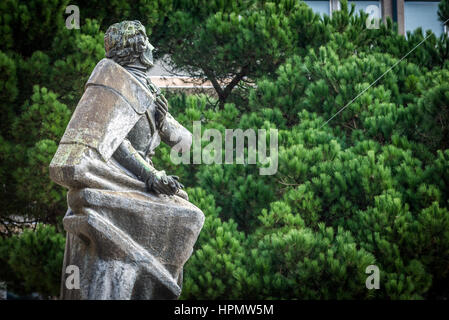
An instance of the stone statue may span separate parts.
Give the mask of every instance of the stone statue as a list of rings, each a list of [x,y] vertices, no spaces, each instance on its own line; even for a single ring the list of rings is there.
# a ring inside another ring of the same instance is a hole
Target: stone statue
[[[167,100],[147,76],[147,71],[153,66],[152,47],[148,40],[144,26],[138,21],[124,21],[110,26],[104,37],[106,57],[97,64],[85,86],[85,90],[60,142],[58,149],[50,165],[50,175],[52,180],[68,189],[68,210],[62,222],[67,233],[61,289],[61,299],[177,299],[181,293],[183,266],[190,256],[204,221],[204,213],[188,201],[188,197],[177,177],[155,169],[151,160],[155,149],[162,141],[182,152],[188,152],[193,136],[169,114]],[[79,269],[79,289],[66,283],[71,270]]]

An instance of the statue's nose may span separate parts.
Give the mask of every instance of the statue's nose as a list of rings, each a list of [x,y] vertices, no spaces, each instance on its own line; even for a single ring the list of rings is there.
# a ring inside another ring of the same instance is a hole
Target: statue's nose
[[[149,41],[147,37],[146,41],[146,45],[151,51],[154,50],[154,46],[152,46],[152,45]]]

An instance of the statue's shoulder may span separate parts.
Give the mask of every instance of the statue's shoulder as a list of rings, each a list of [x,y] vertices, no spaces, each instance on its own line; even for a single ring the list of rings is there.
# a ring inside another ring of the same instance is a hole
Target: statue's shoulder
[[[87,87],[89,84],[102,83],[106,81],[111,80],[111,77],[119,76],[126,78],[131,75],[121,66],[112,59],[105,58],[100,60],[95,67],[92,72],[86,84]],[[107,84],[113,85],[113,81]]]
[[[154,94],[149,90],[129,72],[127,70],[111,59],[104,58],[96,65],[85,86],[86,89],[92,86],[101,86],[111,90],[125,99],[133,108],[138,114],[143,114],[148,106],[155,100]]]
[[[147,89],[125,69],[111,59],[103,59],[95,67],[86,85],[86,89],[75,110],[61,140],[56,157],[57,161],[53,161],[53,167],[68,166],[65,155],[73,151],[66,151],[76,148],[88,148],[96,150],[103,160],[108,161],[122,141],[149,107],[154,108],[154,95]],[[79,155],[74,158],[72,162],[81,161],[84,151],[79,151]]]

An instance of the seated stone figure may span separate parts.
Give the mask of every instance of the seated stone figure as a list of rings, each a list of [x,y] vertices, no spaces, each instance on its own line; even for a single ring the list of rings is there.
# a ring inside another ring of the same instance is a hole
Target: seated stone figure
[[[204,221],[204,213],[188,201],[188,197],[177,177],[155,169],[151,161],[155,149],[162,141],[182,152],[188,152],[192,141],[191,133],[176,121],[168,111],[167,101],[146,75],[153,65],[152,46],[149,42],[143,25],[137,21],[126,21],[110,26],[105,35],[105,45],[106,57],[97,64],[85,86],[85,90],[60,142],[58,149],[50,165],[50,177],[57,183],[69,189],[67,196],[69,208],[63,221],[67,236],[61,287],[61,299],[177,299],[181,292],[183,266],[190,256]],[[79,289],[66,286],[66,267],[73,265],[79,268],[80,282]]]

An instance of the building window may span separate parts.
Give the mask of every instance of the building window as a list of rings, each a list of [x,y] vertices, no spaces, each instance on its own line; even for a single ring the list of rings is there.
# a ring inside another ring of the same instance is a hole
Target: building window
[[[322,16],[325,14],[329,16],[330,16],[330,1],[315,1],[311,0],[313,1],[304,1],[314,12],[319,14]]]
[[[404,6],[404,13],[405,31],[413,31],[419,27],[421,27],[424,33],[428,30],[431,30],[436,36],[440,36],[444,29],[442,23],[439,21],[437,11],[438,13],[438,7],[439,1],[405,1]]]
[[[350,10],[351,4],[355,4],[355,12],[357,15],[361,11],[362,11],[369,14],[374,18],[382,18],[381,9],[381,1],[348,1],[348,6]],[[369,6],[373,6],[378,7],[374,11],[372,7],[368,8]],[[370,9],[369,11],[368,13],[368,9]]]

